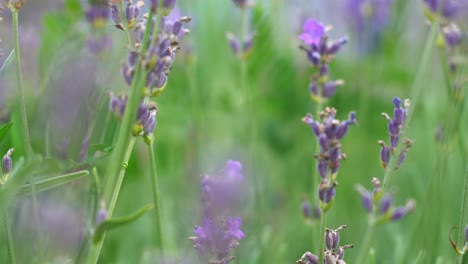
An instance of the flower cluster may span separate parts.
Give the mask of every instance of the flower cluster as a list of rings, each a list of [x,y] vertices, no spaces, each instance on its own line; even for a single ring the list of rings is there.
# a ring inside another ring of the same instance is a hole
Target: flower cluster
[[[400,137],[402,133],[404,127],[407,114],[410,107],[410,103],[409,99],[405,99],[403,103],[400,98],[396,97],[392,100],[395,106],[393,113],[393,119],[386,113],[381,114],[387,119],[388,123],[387,127],[389,132],[389,145],[386,145],[383,140],[379,140],[377,144],[381,145],[380,158],[381,164],[386,170],[390,160],[390,157],[395,155],[396,149],[400,141]],[[410,148],[413,142],[409,139],[403,139],[404,146],[398,155],[398,161],[395,166],[395,169],[398,169],[406,158],[407,152]]]
[[[347,0],[346,11],[350,20],[350,24],[357,36],[360,51],[368,52],[370,50],[378,47],[378,42],[380,38],[382,30],[387,26],[391,17],[391,8],[395,1],[391,0]]]
[[[344,253],[345,249],[354,247],[350,245],[339,246],[340,237],[338,232],[348,226],[343,225],[338,228],[334,230],[327,228],[325,232],[325,246],[324,259],[323,264],[347,264],[344,260]],[[318,264],[318,257],[310,252],[307,252],[295,263],[300,264]]]
[[[244,59],[248,57],[248,56],[252,50],[253,45],[256,34],[255,32],[249,32],[251,33],[246,32],[248,28],[243,26],[241,30],[241,34],[239,37],[234,34],[230,32],[226,32],[226,37],[230,45],[231,50],[236,57],[240,59]],[[233,0],[233,3],[240,8],[245,10],[242,11],[247,13],[247,9],[254,6],[253,0]],[[242,21],[241,24],[245,24],[247,27],[247,21]],[[246,19],[247,17],[242,18]]]
[[[151,135],[154,130],[156,126],[156,122],[157,108],[156,104],[152,102],[147,103],[141,102],[139,106],[135,124],[133,130],[133,135],[136,136],[140,135],[145,136]],[[110,99],[109,109],[115,114],[118,119],[122,118],[126,108],[127,100],[127,96],[123,95],[116,96],[112,93],[109,93]]]
[[[302,40],[304,45],[300,47],[306,52],[308,60],[311,62],[315,72],[312,76],[309,88],[313,99],[319,101],[330,98],[332,96],[336,93],[337,87],[345,83],[341,80],[329,80],[329,66],[335,55],[348,40],[344,37],[335,41],[329,41],[326,32],[326,27],[314,19],[308,18],[303,25],[303,33],[299,35],[299,39]]]
[[[134,4],[130,2],[128,2],[124,10],[125,14],[121,14],[121,11],[117,5],[112,5],[111,8],[111,17],[116,27],[122,30],[126,30],[133,29],[137,22],[141,11],[140,6],[141,1],[140,3]],[[126,25],[123,25],[122,19],[122,15],[124,15],[126,20],[125,19]]]
[[[411,212],[415,209],[416,204],[414,200],[409,200],[404,206],[398,207],[393,207],[393,195],[388,192],[384,193],[380,187],[380,182],[376,177],[371,180],[374,187],[373,191],[369,191],[360,185],[356,185],[356,190],[360,193],[363,207],[369,215],[369,219],[372,224],[379,224],[384,223],[388,221],[395,221],[399,220]]]
[[[232,216],[234,210],[240,199],[241,195],[243,179],[242,170],[242,164],[237,161],[229,160],[226,165],[222,173],[217,177],[203,176],[201,180],[203,193],[202,195],[203,211],[203,218],[201,226],[196,226],[194,232],[196,236],[190,238],[193,242],[194,247],[197,251],[200,257],[209,263],[226,264],[235,258],[230,255],[230,251],[234,248],[238,246],[239,242],[245,235],[241,229],[242,218]]]
[[[318,161],[317,169],[321,178],[321,181],[319,189],[319,198],[322,203],[329,204],[336,194],[335,189],[337,185],[336,178],[340,164],[340,160],[345,159],[345,155],[341,149],[341,141],[348,131],[350,125],[356,124],[356,117],[354,112],[350,112],[348,120],[340,121],[335,119],[336,111],[334,108],[326,108],[326,111],[320,113],[321,122],[314,120],[311,114],[307,114],[307,116],[303,118],[303,122],[310,126],[317,139],[318,143],[320,146],[320,152],[316,157]]]
[[[426,13],[427,16],[430,20],[437,19],[441,20],[442,22],[456,18],[460,14],[462,10],[467,8],[468,5],[462,1],[458,0],[424,0],[427,8]]]
[[[148,44],[148,48],[141,61],[139,59],[141,56],[140,52],[141,44],[137,45],[138,49],[129,51],[126,62],[122,66],[121,71],[124,79],[129,86],[132,83],[137,65],[137,63],[143,63],[143,68],[147,71],[145,85],[147,95],[152,96],[157,96],[161,94],[167,82],[168,75],[170,71],[175,58],[175,53],[180,47],[180,42],[188,30],[183,27],[185,23],[189,22],[190,18],[186,17],[182,17],[175,20],[171,20],[166,17],[161,17],[157,36],[150,36]],[[146,22],[143,21],[134,26],[139,35],[139,41],[142,42]],[[154,18],[151,24],[152,30],[156,26],[157,22]]]
[[[96,4],[88,7],[85,13],[86,19],[91,26],[92,30],[90,35],[87,40],[88,49],[91,53],[95,54],[99,54],[110,47],[112,42],[111,38],[106,34],[104,30],[106,26],[110,16],[110,12],[109,8],[103,5]]]

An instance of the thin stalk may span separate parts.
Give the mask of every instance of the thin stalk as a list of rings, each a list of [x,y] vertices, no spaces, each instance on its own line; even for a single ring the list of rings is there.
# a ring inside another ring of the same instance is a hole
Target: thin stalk
[[[4,222],[6,231],[7,239],[7,244],[8,254],[10,259],[10,263],[13,264],[15,264],[16,263],[15,252],[14,244],[12,235],[10,221],[9,216],[10,218],[7,207],[5,208],[4,209]]]
[[[356,259],[355,263],[364,263],[366,260],[375,234],[376,228],[376,224],[370,223],[366,232],[363,242],[361,246],[361,249],[357,258]]]
[[[327,222],[327,211],[322,209],[321,216],[320,227],[319,250],[319,262],[317,263],[323,263],[324,259],[324,255],[325,241],[324,236],[325,238],[325,234]]]
[[[106,199],[110,199],[110,197],[114,196],[113,191],[115,191],[115,176],[118,172],[124,155],[125,149],[131,137],[132,137],[131,132],[136,115],[143,88],[144,82],[142,77],[144,69],[143,70],[142,64],[148,45],[149,33],[150,35],[152,19],[155,14],[151,8],[147,19],[146,28],[143,36],[141,52],[135,71],[134,77],[132,81],[131,90],[127,103],[126,108],[118,133],[115,150],[112,156],[108,173],[106,175],[106,187],[104,192]]]
[[[466,224],[466,215],[468,204],[468,161],[466,166],[465,173],[464,182],[463,193],[463,197],[461,206],[460,210],[459,221],[458,230],[459,228],[458,240],[457,245],[462,245],[465,238],[464,233],[464,227]],[[463,255],[458,255],[457,260],[457,264],[461,264],[463,259]]]
[[[424,87],[423,87],[422,83],[426,74],[429,65],[434,44],[438,33],[439,27],[438,23],[433,23],[431,27],[431,31],[426,42],[416,76],[411,88],[410,93],[412,108],[409,112],[405,120],[406,125],[410,123],[413,113],[416,108],[419,98]],[[387,190],[390,180],[393,171],[399,159],[399,156],[393,156],[390,160],[386,170],[383,178],[382,189],[383,193],[386,189]],[[399,155],[404,145],[400,142],[396,148],[395,154]]]
[[[158,179],[157,172],[156,162],[154,148],[152,140],[147,142],[148,150],[150,158],[151,166],[151,176],[153,195],[153,200],[155,208],[156,224],[157,242],[159,246],[162,254],[164,247],[163,240],[162,217],[161,208]]]
[[[30,164],[32,160],[32,148],[30,143],[30,139],[27,116],[23,85],[22,77],[21,64],[20,52],[19,37],[18,22],[19,16],[19,10],[15,8],[12,8],[13,29],[14,41],[14,45],[16,65],[16,71],[17,93],[17,99],[21,115],[22,127],[26,160],[27,163]],[[39,212],[36,191],[33,176],[33,174],[30,174],[29,178],[31,189],[32,203],[34,219],[35,224],[38,229],[40,225]]]
[[[246,103],[247,115],[247,120],[249,129],[248,133],[248,137],[250,141],[249,148],[251,171],[252,174],[254,174],[254,182],[255,198],[256,202],[257,210],[260,210],[261,206],[261,195],[260,186],[261,182],[258,176],[253,169],[255,164],[254,160],[256,156],[256,125],[255,112],[253,109],[253,104],[252,104],[254,96],[252,91],[249,87],[248,76],[248,66],[247,59],[244,52],[243,47],[245,41],[247,37],[248,31],[248,8],[242,8],[241,27],[240,37],[241,49],[240,65],[241,69],[241,86],[244,91],[244,98]]]
[[[18,20],[19,12],[17,9],[12,9],[13,21],[13,28],[15,52],[16,68],[16,77],[18,97],[17,97],[20,110],[21,114],[22,127],[23,131],[24,146],[26,153],[26,161],[30,162],[32,158],[32,148],[30,142],[30,138],[28,124],[26,109],[22,77],[21,64],[19,42]]]
[[[131,40],[130,34],[128,28],[128,23],[124,7],[123,2],[123,0],[121,1],[119,1],[119,7],[122,19],[125,25],[124,32],[125,30],[127,43],[130,49],[132,43]]]
[[[115,184],[113,195],[110,202],[108,209],[108,218],[112,217],[116,204],[120,190],[127,168],[129,159],[133,149],[135,143],[136,137],[132,136],[128,145],[125,151],[123,159],[123,163],[121,164],[120,171],[118,175],[116,185]],[[87,263],[97,263],[103,243],[105,239],[105,233],[103,237],[98,244],[94,244],[89,258]]]

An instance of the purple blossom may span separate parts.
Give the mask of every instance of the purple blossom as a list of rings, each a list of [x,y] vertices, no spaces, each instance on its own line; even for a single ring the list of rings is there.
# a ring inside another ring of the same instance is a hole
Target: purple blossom
[[[194,232],[196,236],[190,238],[193,242],[194,247],[201,258],[206,260],[210,263],[219,263],[226,264],[235,258],[230,256],[230,251],[234,248],[238,246],[240,240],[246,236],[241,229],[242,221],[241,217],[232,217],[237,203],[242,195],[242,188],[241,184],[243,183],[242,164],[238,161],[232,160],[228,160],[224,168],[218,177],[203,176],[201,180],[202,187],[203,217],[202,225],[196,226]]]
[[[110,9],[104,6],[91,6],[86,10],[85,14],[87,21],[95,27],[104,27],[107,22],[111,13]]]
[[[318,45],[322,38],[325,34],[325,28],[321,23],[311,17],[304,22],[303,27],[303,33],[299,35],[299,39],[303,41],[305,45],[311,45],[313,44]]]
[[[13,163],[11,156],[14,151],[14,148],[12,148],[7,151],[7,153],[3,156],[2,161],[2,166],[3,174],[7,175],[8,174],[10,173],[12,169]]]

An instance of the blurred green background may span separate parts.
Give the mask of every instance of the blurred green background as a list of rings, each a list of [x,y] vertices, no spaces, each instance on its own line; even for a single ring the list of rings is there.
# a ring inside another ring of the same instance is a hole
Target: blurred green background
[[[377,34],[359,42],[344,1],[305,1],[257,0],[256,5],[249,13],[250,29],[257,33],[252,52],[247,61],[249,90],[253,98],[252,113],[248,113],[241,78],[240,61],[231,53],[225,32],[239,33],[241,12],[231,1],[210,0],[182,1],[178,3],[183,15],[191,16],[190,31],[178,54],[165,91],[157,100],[158,108],[155,147],[162,197],[163,222],[167,255],[176,263],[197,263],[197,257],[188,238],[201,220],[200,174],[215,174],[229,158],[243,161],[245,177],[249,183],[242,212],[244,237],[235,253],[235,263],[295,263],[305,251],[317,250],[318,222],[307,223],[301,213],[302,196],[306,194],[310,202],[315,201],[315,136],[300,119],[316,108],[308,92],[311,68],[297,38],[305,18],[313,17],[334,28],[329,33],[333,40],[348,34],[349,40],[331,64],[331,78],[345,80],[334,97],[323,105],[338,108],[338,119],[345,119],[350,111],[357,111],[358,126],[352,127],[343,141],[343,150],[347,156],[340,169],[336,198],[328,218],[328,227],[335,228],[345,223],[349,227],[340,233],[342,244],[354,244],[355,248],[346,251],[346,263],[354,263],[367,226],[367,218],[354,185],[359,183],[370,189],[372,177],[383,177],[383,171],[379,164],[379,139],[387,140],[388,134],[382,112],[393,113],[393,96],[408,98],[417,73],[430,27],[425,21],[423,1],[394,1],[389,10],[389,21]],[[45,157],[44,169],[52,175],[78,167],[88,169],[95,165],[101,175],[105,173],[108,156],[82,163],[77,161],[84,137],[89,133],[91,145],[102,143],[112,145],[118,123],[115,117],[108,113],[108,91],[127,92],[128,88],[120,75],[121,61],[126,58],[125,35],[110,23],[98,32],[86,23],[83,13],[88,3],[66,0],[62,4],[55,1],[27,1],[20,13],[20,32],[32,143],[35,152]],[[467,157],[463,154],[468,146],[458,139],[466,137],[466,115],[461,113],[459,129],[448,144],[441,147],[436,143],[435,135],[439,125],[453,117],[443,78],[443,67],[439,59],[439,50],[434,46],[416,98],[410,98],[416,104],[411,109],[414,115],[404,135],[415,141],[403,166],[393,176],[390,189],[395,192],[395,203],[402,206],[409,197],[417,200],[417,210],[402,220],[378,228],[373,245],[376,263],[413,263],[420,254],[420,263],[451,263],[456,259],[447,237],[450,227],[458,225]],[[13,213],[13,230],[19,263],[34,263],[40,260],[47,263],[66,263],[77,255],[81,235],[86,229],[86,207],[88,192],[88,178],[39,195],[41,214],[41,245],[30,245],[31,233],[37,232],[31,221],[29,198],[17,201]],[[108,233],[99,263],[157,263],[152,245],[155,239],[153,210],[135,222]],[[114,215],[126,215],[151,202],[148,153],[140,138],[132,155]],[[2,122],[13,121],[13,129],[0,144],[1,154],[15,146],[14,161],[23,155],[14,86],[14,70],[12,66],[0,81],[0,112]],[[90,53],[85,46],[90,34],[104,34],[112,37],[112,48],[98,55]],[[12,47],[9,11],[4,9],[0,29],[4,50],[7,55]],[[431,181],[437,176],[441,178],[437,193],[429,193]],[[9,263],[5,245],[0,246],[0,263]],[[260,183],[260,201],[256,201],[253,185],[256,180]],[[255,121],[255,134],[249,133],[246,122],[253,117]],[[249,159],[249,144],[255,140],[255,158]],[[466,81],[468,71],[463,67],[459,74]],[[466,41],[459,54],[466,53]]]

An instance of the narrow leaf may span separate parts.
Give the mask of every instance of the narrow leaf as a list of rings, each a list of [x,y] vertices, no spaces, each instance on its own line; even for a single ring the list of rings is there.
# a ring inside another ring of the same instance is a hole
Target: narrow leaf
[[[103,237],[106,231],[108,231],[119,227],[130,223],[136,220],[148,211],[152,209],[153,205],[152,204],[148,204],[131,215],[119,218],[114,218],[106,220],[102,222],[98,225],[96,229],[93,237],[93,241],[95,244],[99,242]]]
[[[35,186],[36,192],[40,192],[54,188],[65,184],[78,179],[84,176],[89,175],[89,172],[85,170],[81,171],[80,171],[62,175],[36,182],[34,186]],[[22,186],[17,194],[18,195],[30,195],[31,190],[31,186],[29,183]]]
[[[0,67],[0,79],[3,76],[4,72],[9,65],[10,65],[13,60],[14,48],[10,53],[9,55]]]
[[[12,127],[13,123],[11,122],[8,123],[0,127],[0,141],[2,141],[11,127]]]

